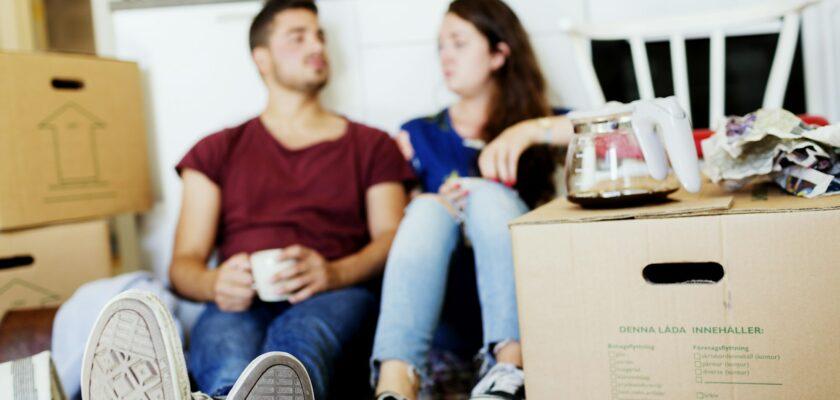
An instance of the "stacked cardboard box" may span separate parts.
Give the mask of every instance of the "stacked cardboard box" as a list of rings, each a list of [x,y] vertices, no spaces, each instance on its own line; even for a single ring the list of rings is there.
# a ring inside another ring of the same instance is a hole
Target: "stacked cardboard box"
[[[60,302],[82,283],[110,274],[110,247],[105,218],[120,213],[145,211],[151,206],[151,196],[149,182],[145,123],[139,71],[136,64],[85,56],[0,53],[0,313],[7,309],[33,307]]]
[[[759,186],[733,196],[708,185],[700,195],[679,194],[676,201],[656,206],[614,210],[584,210],[564,200],[555,201],[511,223],[528,398],[540,399],[727,399],[827,399],[840,397],[840,301],[840,249],[837,230],[840,225],[840,196],[807,200],[780,193],[775,187]]]

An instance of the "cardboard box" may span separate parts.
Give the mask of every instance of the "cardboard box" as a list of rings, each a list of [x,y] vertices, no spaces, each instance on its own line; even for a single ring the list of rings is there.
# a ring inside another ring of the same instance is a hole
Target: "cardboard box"
[[[77,288],[87,282],[112,275],[112,264],[107,222],[102,220],[88,222],[0,233],[0,316],[10,309],[27,309],[58,305],[72,295]]]
[[[48,38],[49,50],[56,51],[89,54],[96,54],[96,50],[93,25],[92,5],[90,0],[42,0],[46,19],[49,22],[46,27]]]
[[[557,200],[511,223],[527,392],[530,399],[622,400],[705,399],[840,399],[840,242],[840,196],[810,200],[793,197],[764,186],[731,196],[707,185],[701,195],[677,194],[678,201],[651,207],[614,210],[583,210],[564,200]]]
[[[151,205],[145,124],[139,72],[136,64],[85,56],[0,53],[0,229],[38,226],[49,223],[96,218],[127,212],[140,212],[148,209]]]

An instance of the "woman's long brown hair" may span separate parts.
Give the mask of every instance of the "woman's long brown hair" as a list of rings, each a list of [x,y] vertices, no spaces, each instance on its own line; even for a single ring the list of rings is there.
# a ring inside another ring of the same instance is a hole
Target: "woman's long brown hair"
[[[551,115],[552,111],[547,99],[545,79],[540,69],[527,33],[515,13],[502,0],[454,0],[447,11],[471,23],[488,41],[492,52],[499,52],[499,44],[504,43],[509,47],[510,53],[506,58],[504,65],[494,72],[493,76],[496,86],[486,122],[483,128],[483,139],[489,143],[507,128],[521,121]],[[549,199],[555,194],[553,173],[556,166],[556,152],[547,146],[534,146],[522,155],[519,164],[516,188],[525,202],[532,207]]]

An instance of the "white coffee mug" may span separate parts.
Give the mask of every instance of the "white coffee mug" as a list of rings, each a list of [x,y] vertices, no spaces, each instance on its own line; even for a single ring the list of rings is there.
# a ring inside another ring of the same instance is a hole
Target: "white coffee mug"
[[[250,257],[251,268],[258,296],[262,301],[269,302],[276,302],[288,300],[288,295],[279,293],[282,284],[272,282],[273,277],[280,272],[295,265],[295,260],[279,260],[283,249],[270,249],[253,253]]]

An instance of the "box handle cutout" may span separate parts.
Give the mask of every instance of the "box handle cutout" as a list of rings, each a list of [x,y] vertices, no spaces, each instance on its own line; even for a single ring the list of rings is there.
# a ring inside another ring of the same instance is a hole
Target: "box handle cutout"
[[[680,262],[678,263],[661,263],[651,264],[645,267],[642,272],[644,278],[647,282],[655,285],[676,284],[713,284],[718,282],[723,278],[725,273],[721,264],[714,262]]]
[[[27,255],[25,256],[18,256],[4,257],[0,257],[0,270],[10,269],[24,267],[34,264],[34,257]]]
[[[84,82],[78,79],[52,78],[51,84],[54,89],[61,90],[80,90],[84,88]]]

